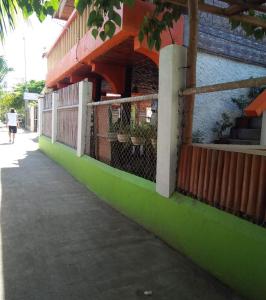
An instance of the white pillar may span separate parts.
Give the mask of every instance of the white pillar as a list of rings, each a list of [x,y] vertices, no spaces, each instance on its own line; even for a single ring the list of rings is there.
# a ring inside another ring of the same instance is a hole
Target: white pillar
[[[52,132],[51,137],[52,143],[54,143],[56,142],[57,132],[57,116],[58,94],[57,92],[53,92],[52,97]]]
[[[266,146],[266,111],[263,112],[262,121],[261,134],[261,138],[260,143],[261,145]]]
[[[79,83],[79,98],[78,117],[78,121],[77,142],[77,156],[81,157],[84,153],[85,147],[86,137],[87,117],[91,117],[87,114],[88,107],[87,104],[92,101],[92,83],[87,81],[83,81]]]
[[[43,101],[44,97],[42,95],[38,100],[38,128],[37,130],[40,137],[42,134],[42,126],[43,110]]]
[[[156,191],[160,194],[169,198],[176,188],[176,181],[178,150],[178,146],[181,133],[182,100],[178,95],[179,88],[185,88],[185,80],[186,76],[185,72],[186,62],[186,48],[178,45],[170,45],[160,50],[159,73],[159,88],[158,111],[158,126],[157,149],[157,163],[156,186]]]

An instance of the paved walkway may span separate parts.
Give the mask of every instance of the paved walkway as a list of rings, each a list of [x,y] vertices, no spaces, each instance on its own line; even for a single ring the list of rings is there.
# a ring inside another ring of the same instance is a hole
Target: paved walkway
[[[207,300],[239,299],[230,290],[155,237],[108,206],[75,180],[59,166],[37,150],[36,135],[32,134],[19,133],[14,145],[7,144],[7,134],[2,127],[0,134],[1,198],[1,209],[0,286],[2,294],[0,299],[9,300],[77,300],[126,300],[145,299],[168,300]],[[151,296],[145,295],[145,291],[153,291]]]

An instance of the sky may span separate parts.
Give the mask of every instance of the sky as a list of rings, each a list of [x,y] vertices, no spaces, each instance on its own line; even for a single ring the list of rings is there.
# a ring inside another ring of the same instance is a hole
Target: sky
[[[55,40],[62,30],[64,23],[65,22],[49,17],[42,23],[39,22],[36,16],[32,16],[26,21],[21,18],[17,21],[17,25],[15,31],[10,31],[4,41],[3,45],[0,44],[0,55],[4,55],[4,56],[8,62],[8,66],[14,69],[14,71],[9,73],[5,80],[7,89],[11,89],[16,84],[25,81],[25,70],[24,47],[24,38],[25,40],[26,68],[26,77],[27,81],[32,79],[39,80],[44,80],[46,75],[46,58],[42,58],[43,53],[49,50]]]

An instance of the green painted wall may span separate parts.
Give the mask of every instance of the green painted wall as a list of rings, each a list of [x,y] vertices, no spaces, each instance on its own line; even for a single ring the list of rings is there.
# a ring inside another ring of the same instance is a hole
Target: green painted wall
[[[196,263],[230,286],[241,294],[251,299],[266,299],[266,230],[251,223],[219,210],[186,196],[176,193],[169,199],[162,197],[155,192],[155,184],[125,172],[117,170],[87,156],[78,158],[73,150],[59,143],[51,144],[50,139],[42,136],[39,142],[41,150],[61,165],[86,186],[104,200],[124,214],[134,220],[189,257]]]

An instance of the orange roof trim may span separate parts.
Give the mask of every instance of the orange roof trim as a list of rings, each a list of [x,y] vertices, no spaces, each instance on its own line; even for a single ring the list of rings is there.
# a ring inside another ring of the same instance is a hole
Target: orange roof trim
[[[244,111],[247,116],[260,116],[265,110],[266,112],[266,90],[265,90],[249,105],[248,105]]]

